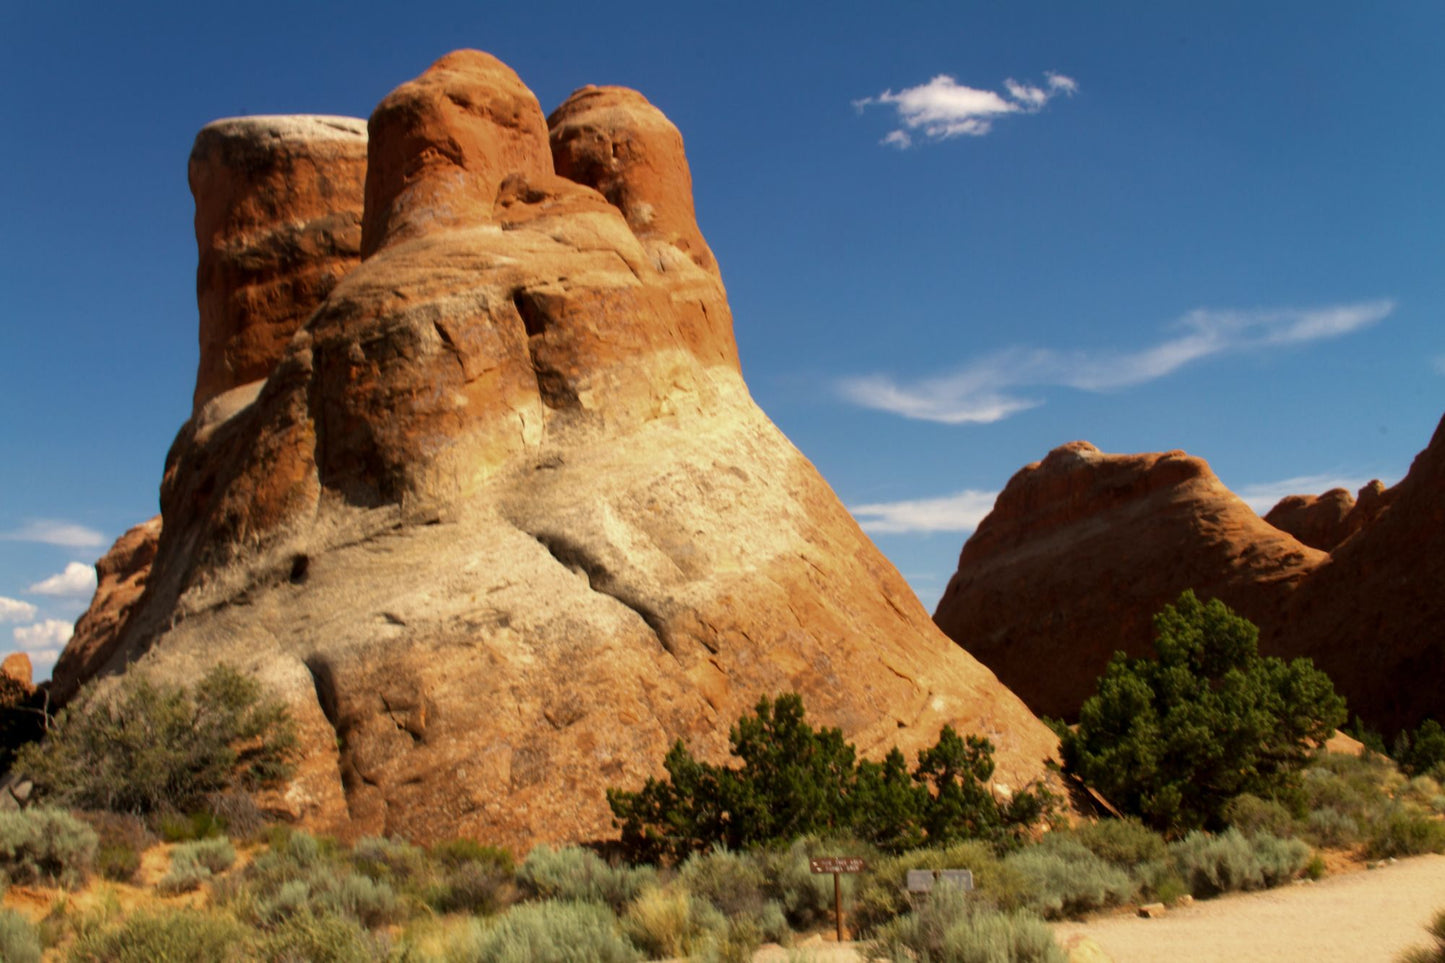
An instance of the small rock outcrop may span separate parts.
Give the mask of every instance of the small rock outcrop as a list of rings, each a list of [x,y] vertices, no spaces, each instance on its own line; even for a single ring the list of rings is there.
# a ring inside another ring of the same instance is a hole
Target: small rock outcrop
[[[26,695],[34,689],[33,676],[33,667],[28,654],[21,652],[8,654],[0,664],[0,687],[7,693],[15,693]]]
[[[196,202],[195,229],[199,253],[197,291],[200,315],[200,357],[193,403],[195,409],[228,390],[267,377],[292,336],[343,275],[359,262],[363,192],[367,154],[366,123],[352,118],[321,116],[234,117],[209,123],[197,136],[189,161],[189,183]]]
[[[343,277],[289,339],[263,382],[240,385],[206,400],[176,437],[162,482],[163,529],[143,600],[91,675],[139,667],[184,680],[222,659],[256,675],[289,700],[303,727],[304,766],[281,802],[302,820],[343,833],[401,834],[421,841],[464,834],[515,847],[612,835],[604,788],[640,786],[678,737],[713,762],[725,756],[728,726],[762,696],[797,690],[816,719],[839,727],[867,753],[929,745],[946,722],[995,741],[999,781],[1017,786],[1041,775],[1057,741],[1017,698],[941,632],[813,468],[755,406],[741,378],[725,288],[695,221],[681,135],[640,93],[583,87],[546,120],[534,96],[507,66],[479,51],[456,51],[384,99],[370,119],[360,264]]]
[[[1220,482],[1204,461],[1181,452],[1129,455],[1108,454],[1083,441],[1059,447],[1013,476],[962,551],[958,567],[935,610],[935,623],[993,671],[1038,714],[1072,718],[1116,649],[1138,656],[1152,652],[1152,615],[1189,587],[1204,597],[1217,597],[1256,622],[1274,622],[1285,598],[1326,556],[1265,522]]]
[[[52,672],[51,695],[59,703],[71,698],[82,683],[93,676],[111,657],[124,629],[143,593],[157,549],[162,523],[159,515],[126,531],[96,563],[97,589],[87,610],[76,622],[72,635]]]
[[[1345,488],[1335,488],[1318,495],[1290,495],[1281,500],[1264,516],[1264,520],[1309,546],[1329,552],[1348,536],[1346,521],[1355,505],[1355,497]]]

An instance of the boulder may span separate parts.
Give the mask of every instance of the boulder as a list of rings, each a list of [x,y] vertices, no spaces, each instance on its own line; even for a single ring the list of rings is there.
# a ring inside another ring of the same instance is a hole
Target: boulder
[[[21,652],[16,652],[5,656],[0,665],[0,675],[7,684],[5,688],[28,693],[33,688],[33,667],[28,654]]]
[[[1056,739],[992,674],[947,639],[812,467],[754,404],[740,373],[725,291],[692,217],[685,164],[673,127],[637,93],[584,87],[546,123],[533,96],[509,68],[482,52],[459,51],[385,98],[371,118],[361,263],[342,279],[290,340],[264,383],[236,386],[201,405],[173,443],[162,484],[163,529],[145,597],[97,672],[138,668],[185,681],[220,660],[254,674],[289,701],[303,726],[304,766],[286,794],[296,818],[340,834],[399,834],[423,841],[466,835],[516,847],[612,836],[606,787],[639,788],[678,738],[711,762],[725,758],[728,726],[762,697],[797,690],[816,721],[838,726],[869,755],[932,744],[944,723],[994,740],[1000,781],[1017,787],[1041,776]],[[619,146],[617,167],[580,164],[602,137]]]
[[[268,377],[293,334],[342,277],[359,262],[363,187],[367,155],[365,123],[353,118],[323,116],[235,117],[209,123],[196,137],[189,163],[190,188],[196,200],[195,229],[199,253],[197,288],[200,316],[200,357],[192,406],[197,409],[224,391]]]
[[[1014,474],[961,552],[959,564],[933,614],[936,624],[994,672],[1037,713],[1073,719],[1116,649],[1137,656],[1152,653],[1152,615],[1190,588],[1203,598],[1217,597],[1258,624],[1276,624],[1284,601],[1326,555],[1263,521],[1220,482],[1204,461],[1181,452],[1121,455],[1105,453],[1084,441],[1061,446]]]

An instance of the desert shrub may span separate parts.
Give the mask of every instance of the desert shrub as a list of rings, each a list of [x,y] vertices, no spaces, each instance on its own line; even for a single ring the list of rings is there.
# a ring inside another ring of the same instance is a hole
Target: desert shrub
[[[468,860],[454,865],[443,865],[439,879],[428,887],[424,895],[425,902],[441,913],[462,912],[485,915],[497,912],[507,906],[513,899],[512,875],[493,862]]]
[[[1222,815],[1225,823],[1248,836],[1264,833],[1283,838],[1293,835],[1294,821],[1288,809],[1277,800],[1261,798],[1249,793],[1244,793],[1228,801],[1223,808]]]
[[[233,840],[248,841],[256,839],[266,827],[266,819],[252,795],[246,792],[213,792],[206,797],[204,813],[211,817],[223,833]]]
[[[38,795],[52,801],[82,808],[141,813],[203,810],[208,795],[234,788],[248,790],[274,784],[289,775],[296,742],[295,726],[281,702],[264,698],[258,682],[223,664],[210,670],[194,688],[156,683],[137,672],[126,675],[110,692],[91,689],[59,714],[46,740],[23,747],[15,765],[34,780]]]
[[[213,875],[221,873],[230,868],[236,860],[236,853],[230,841],[222,837],[180,843],[172,850],[170,866],[166,875],[158,882],[158,888],[162,893],[171,894],[192,891],[211,879]]]
[[[632,963],[642,958],[636,948],[622,935],[616,916],[605,906],[595,902],[550,901],[518,905],[493,921],[474,923],[455,940],[445,956],[448,963]]]
[[[1136,818],[1128,817],[1120,819],[1107,819],[1085,824],[1063,832],[1064,837],[1070,837],[1110,864],[1128,870],[1166,858],[1168,849],[1164,839]]]
[[[480,863],[494,866],[502,872],[509,874],[516,870],[511,852],[504,848],[484,844],[472,838],[456,838],[435,843],[428,852],[431,857],[444,865],[452,866],[463,865],[467,863]]]
[[[357,871],[373,880],[385,881],[402,890],[419,889],[428,883],[434,871],[426,850],[400,838],[362,837],[351,847],[351,861]]]
[[[890,960],[925,960],[931,963],[995,963],[1000,960],[1015,963],[1066,963],[1067,957],[1055,941],[1049,927],[1036,917],[1025,912],[1001,912],[971,899],[965,894],[951,887],[942,887],[925,897],[915,911],[891,921],[880,928],[869,948],[869,957],[881,956]]]
[[[1413,733],[1402,731],[1397,736],[1391,754],[1406,776],[1432,775],[1439,779],[1445,779],[1445,728],[1435,719],[1426,719]]]
[[[1006,839],[1018,836],[1051,807],[1053,797],[1038,785],[1024,788],[1001,806],[986,784],[994,769],[992,744],[982,736],[962,735],[945,725],[935,746],[922,750],[911,775],[901,752],[893,749],[882,762],[856,761],[856,748],[835,728],[814,729],[806,720],[801,697],[788,693],[775,701],[764,698],[730,730],[731,751],[742,763],[734,768],[698,762],[680,739],[663,759],[666,779],[649,779],[639,792],[608,789],[608,801],[621,832],[621,848],[634,862],[676,861],[719,845],[734,851],[754,847],[784,845],[801,836],[847,834],[890,852],[904,851],[926,840],[935,846],[966,838]]]
[[[1445,824],[1412,807],[1400,804],[1394,804],[1388,807],[1371,822],[1365,844],[1366,854],[1373,859],[1445,852]]]
[[[256,958],[267,963],[376,963],[388,959],[388,941],[368,933],[354,920],[325,913],[316,914],[308,910],[289,916],[272,928],[258,940]]]
[[[832,920],[834,909],[834,888],[831,874],[813,874],[809,864],[810,857],[844,854],[861,857],[871,866],[881,857],[870,845],[849,839],[822,839],[815,837],[802,837],[785,848],[755,851],[752,855],[762,868],[766,890],[779,904],[793,930],[806,930],[825,925]],[[859,879],[859,874],[843,874],[840,879],[842,900],[846,912],[851,916]]]
[[[1005,865],[1025,879],[1028,892],[1027,908],[1049,918],[1075,917],[1089,911],[1123,903],[1135,894],[1137,887],[1126,872],[1104,860],[1075,840],[1061,838],[1009,854],[1004,860]]]
[[[575,901],[590,901],[605,904],[617,913],[633,899],[643,886],[655,879],[655,873],[648,868],[610,865],[594,852],[578,847],[567,847],[554,850],[544,844],[532,849],[517,872],[518,881],[529,896],[541,899]]]
[[[1335,809],[1322,809],[1310,812],[1304,821],[1302,835],[1313,845],[1328,848],[1344,848],[1358,843],[1362,838],[1359,823],[1352,817]]]
[[[1291,661],[1258,657],[1256,627],[1216,599],[1204,604],[1188,591],[1154,617],[1156,658],[1132,659],[1118,652],[1081,708],[1078,726],[1062,735],[1061,752],[1066,767],[1120,808],[1173,837],[1191,829],[1222,826],[1224,804],[1242,792],[1271,797],[1294,787],[1315,749],[1345,718],[1343,699],[1336,694],[1328,677],[1304,658]]]
[[[73,886],[83,883],[93,868],[98,842],[97,834],[90,826],[64,811],[47,807],[12,811],[0,811],[0,871],[13,883],[45,882]]]
[[[7,908],[0,908],[0,959],[9,963],[40,963],[42,956],[42,947],[39,935],[34,927],[25,916],[14,910]]]
[[[1255,889],[1277,885],[1296,875],[1309,860],[1309,847],[1299,840],[1281,840],[1263,833],[1249,839],[1237,830],[1231,829],[1219,834],[1192,832],[1169,847],[1174,867],[1194,895],[1206,897],[1233,891]]]
[[[1407,951],[1401,958],[1401,963],[1445,963],[1445,910],[1438,911],[1427,929],[1435,942],[1434,948],[1418,947]]]
[[[624,931],[639,948],[651,958],[691,957],[700,955],[716,944],[717,935],[726,931],[728,921],[712,904],[693,895],[684,884],[676,882],[664,888],[653,885],[644,889],[629,907],[623,921]]]
[[[130,882],[141,865],[141,855],[155,840],[143,822],[134,816],[101,811],[75,812],[75,816],[90,826],[97,833],[98,841],[95,859],[95,870],[105,879],[117,882]]]
[[[364,875],[352,873],[339,880],[335,886],[321,893],[321,904],[337,913],[355,920],[367,927],[374,928],[400,921],[404,916],[404,908],[389,883],[372,879]]]
[[[117,926],[82,935],[71,949],[68,958],[71,963],[225,963],[251,959],[247,945],[249,933],[240,924],[222,915],[190,909],[177,909],[158,913],[140,912],[131,915]]]

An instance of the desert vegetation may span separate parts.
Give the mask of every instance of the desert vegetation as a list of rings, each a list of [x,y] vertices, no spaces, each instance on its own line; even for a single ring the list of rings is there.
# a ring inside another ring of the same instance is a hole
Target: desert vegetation
[[[833,927],[833,880],[810,872],[811,856],[862,856],[867,868],[842,878],[847,928],[887,959],[1062,961],[1046,922],[1127,905],[1269,887],[1324,871],[1321,850],[1345,851],[1362,860],[1445,850],[1445,802],[1435,758],[1438,728],[1427,724],[1398,742],[1396,756],[1323,754],[1314,747],[1344,713],[1327,680],[1306,664],[1258,659],[1251,626],[1222,606],[1186,595],[1160,615],[1158,660],[1116,660],[1064,743],[1067,768],[1125,811],[1125,817],[1070,822],[1046,785],[995,793],[991,743],[948,727],[910,763],[896,749],[880,761],[863,760],[838,729],[812,727],[799,695],[763,699],[731,728],[731,764],[701,762],[679,741],[663,760],[665,774],[638,789],[609,791],[621,841],[598,849],[538,846],[523,857],[464,838],[424,847],[396,838],[365,837],[350,845],[265,821],[246,793],[287,774],[295,734],[285,709],[228,667],[214,669],[192,690],[133,677],[102,693],[88,693],[52,723],[49,738],[20,748],[16,758],[35,782],[35,805],[0,815],[0,870],[8,885],[49,896],[44,913],[0,912],[0,958],[7,960],[619,961],[652,959],[749,960],[758,946]],[[974,893],[940,883],[928,894],[909,894],[903,884],[909,870],[971,869]]]

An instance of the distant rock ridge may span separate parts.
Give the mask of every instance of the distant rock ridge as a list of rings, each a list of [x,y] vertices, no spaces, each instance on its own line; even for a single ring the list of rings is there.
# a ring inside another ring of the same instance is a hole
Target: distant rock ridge
[[[1357,500],[1340,488],[1319,496],[1289,496],[1262,520],[1219,482],[1203,461],[1181,453],[1109,455],[1082,441],[1065,445],[1015,474],[961,552],[959,565],[935,611],[935,622],[1041,714],[1073,718],[1115,649],[1138,656],[1152,651],[1151,616],[1185,589],[1222,600],[1258,625],[1265,654],[1312,657],[1367,722],[1393,732],[1429,716],[1445,718],[1445,523],[1445,441],[1440,428],[1403,481],[1388,490],[1377,480],[1362,488]]]
[[[505,64],[479,51],[455,51],[386,97],[370,118],[358,263],[309,310],[298,298],[281,314],[307,313],[261,380],[234,384],[202,400],[170,449],[161,488],[163,525],[143,596],[116,635],[64,659],[66,687],[137,665],[170,678],[193,679],[216,661],[230,661],[285,696],[301,723],[305,750],[299,775],[273,805],[312,825],[351,835],[394,833],[425,841],[465,834],[514,847],[612,836],[604,788],[640,786],[678,737],[711,761],[725,756],[727,728],[761,696],[796,690],[819,722],[839,726],[868,754],[930,745],[946,722],[995,741],[999,780],[1015,787],[1040,776],[1057,740],[990,672],[947,640],[813,468],[755,406],[740,375],[731,315],[716,264],[696,224],[681,135],[642,95],[619,88],[581,88],[546,121],[534,96]],[[306,275],[312,248],[296,244],[275,274]],[[277,222],[290,220],[281,192],[274,201]],[[353,211],[351,193],[339,192],[338,212]],[[218,205],[198,193],[198,211]]]

